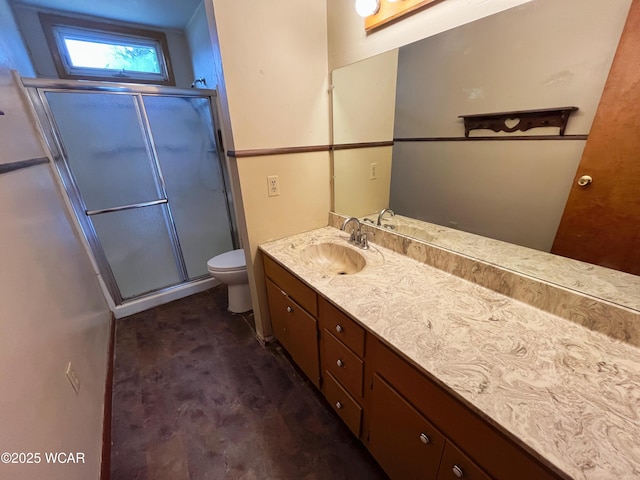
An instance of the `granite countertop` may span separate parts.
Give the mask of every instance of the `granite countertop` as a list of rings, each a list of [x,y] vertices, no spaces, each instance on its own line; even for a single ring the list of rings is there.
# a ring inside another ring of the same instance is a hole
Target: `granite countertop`
[[[263,244],[259,247],[307,283],[444,385],[485,417],[546,461],[573,479],[640,479],[640,349],[487,289],[374,244],[367,250],[360,250],[347,244],[348,234],[331,227],[326,227]],[[332,242],[356,249],[368,261],[363,270],[353,275],[324,274],[301,257],[301,251],[309,244]]]

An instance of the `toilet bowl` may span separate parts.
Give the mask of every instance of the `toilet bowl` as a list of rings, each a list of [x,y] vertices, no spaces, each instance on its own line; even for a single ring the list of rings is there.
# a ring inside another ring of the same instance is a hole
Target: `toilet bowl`
[[[228,286],[228,310],[234,313],[241,313],[246,312],[252,309],[252,304],[250,294],[245,256],[243,249],[236,249],[216,256],[210,259],[207,263],[208,270],[210,275]]]

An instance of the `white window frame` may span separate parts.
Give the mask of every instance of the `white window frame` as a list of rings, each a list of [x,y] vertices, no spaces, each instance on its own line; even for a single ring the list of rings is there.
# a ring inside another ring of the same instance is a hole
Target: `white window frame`
[[[165,85],[176,86],[170,60],[166,35],[162,32],[92,21],[83,19],[50,14],[40,13],[39,16],[59,78],[109,81]],[[160,73],[150,72],[142,72],[73,66],[64,41],[65,37],[74,39],[154,48],[156,53],[160,68]]]

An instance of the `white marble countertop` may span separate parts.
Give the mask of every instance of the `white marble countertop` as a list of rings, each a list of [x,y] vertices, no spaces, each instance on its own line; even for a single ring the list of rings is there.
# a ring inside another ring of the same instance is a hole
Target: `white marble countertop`
[[[259,247],[420,367],[431,374],[474,408],[548,462],[575,479],[619,480],[640,478],[640,349],[616,340],[373,244],[369,250],[360,250],[347,244],[347,234],[330,226],[263,244]],[[353,275],[324,274],[301,257],[301,251],[309,244],[333,242],[356,249],[368,260],[363,270]]]

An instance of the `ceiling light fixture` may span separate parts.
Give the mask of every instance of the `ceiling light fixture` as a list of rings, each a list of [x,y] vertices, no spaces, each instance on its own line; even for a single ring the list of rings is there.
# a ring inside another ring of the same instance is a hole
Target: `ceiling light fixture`
[[[380,0],[356,0],[355,7],[358,14],[362,17],[367,17],[376,13],[377,13],[380,7]]]

